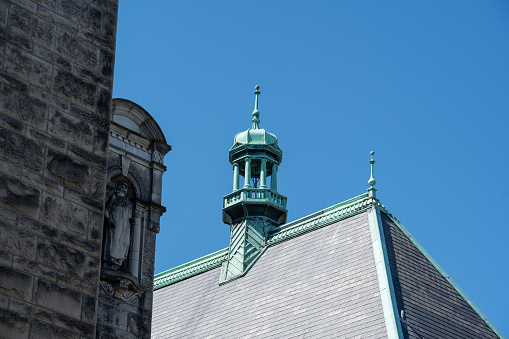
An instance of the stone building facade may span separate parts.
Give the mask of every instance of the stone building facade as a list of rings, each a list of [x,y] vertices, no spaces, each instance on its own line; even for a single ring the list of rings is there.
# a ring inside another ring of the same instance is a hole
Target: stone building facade
[[[156,187],[161,185],[162,158],[169,149],[159,131],[128,131],[124,121],[110,123],[118,0],[10,0],[0,0],[0,338],[89,338],[118,336],[117,331],[125,330],[124,337],[150,337],[150,321],[150,307],[155,235],[160,214],[164,211]],[[133,216],[128,218],[131,231],[125,269],[119,269],[109,275],[102,262],[104,207],[114,184],[122,177],[127,178],[129,204],[134,205]],[[153,178],[149,190],[136,187],[136,174]],[[110,160],[108,144],[114,133],[117,143],[125,142],[125,150],[116,145]],[[140,147],[131,152],[126,147],[136,143]],[[134,292],[130,301],[125,301],[128,292]],[[117,310],[125,306],[129,310],[122,313]],[[118,312],[108,312],[113,306]]]

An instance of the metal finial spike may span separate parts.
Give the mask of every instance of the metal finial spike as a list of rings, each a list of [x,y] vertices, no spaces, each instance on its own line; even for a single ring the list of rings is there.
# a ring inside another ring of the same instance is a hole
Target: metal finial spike
[[[368,182],[368,184],[372,187],[376,184],[376,180],[374,178],[374,167],[375,159],[374,161],[373,157],[375,153],[376,152],[372,151],[370,152],[371,158],[372,159],[368,162],[371,164],[371,176]]]
[[[253,115],[252,124],[252,129],[259,129],[259,125],[260,121],[259,118],[258,103],[258,97],[261,92],[259,91],[260,87],[261,86],[256,85],[254,95],[255,93],[255,105],[254,110],[252,114]]]

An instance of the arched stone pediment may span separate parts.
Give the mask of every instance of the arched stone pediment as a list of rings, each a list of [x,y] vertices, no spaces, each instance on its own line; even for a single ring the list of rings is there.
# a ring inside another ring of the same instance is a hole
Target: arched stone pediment
[[[129,100],[120,98],[114,98],[112,101],[111,120],[116,123],[129,129],[137,133],[150,140],[156,140],[166,144],[166,140],[162,131],[153,117],[143,108],[137,104]]]

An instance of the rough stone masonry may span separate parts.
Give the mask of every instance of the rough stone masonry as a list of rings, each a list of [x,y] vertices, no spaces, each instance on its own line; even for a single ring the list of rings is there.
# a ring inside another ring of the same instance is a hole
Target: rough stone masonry
[[[95,338],[98,307],[97,301],[101,261],[101,250],[109,131],[118,0],[20,0],[14,1],[0,0],[0,338]]]

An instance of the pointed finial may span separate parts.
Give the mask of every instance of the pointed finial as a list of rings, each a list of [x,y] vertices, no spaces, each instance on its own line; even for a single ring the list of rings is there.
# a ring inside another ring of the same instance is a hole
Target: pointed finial
[[[256,85],[255,88],[254,95],[255,93],[255,105],[254,110],[252,114],[253,115],[252,124],[252,129],[259,129],[259,122],[260,124],[259,116],[260,114],[258,110],[258,97],[261,92],[259,91],[260,87],[261,86]]]
[[[368,182],[372,189],[375,184],[376,184],[376,180],[374,178],[374,165],[375,161],[373,158],[373,157],[375,153],[376,152],[372,151],[370,152],[371,158],[372,159],[368,162],[371,164],[371,176]]]

